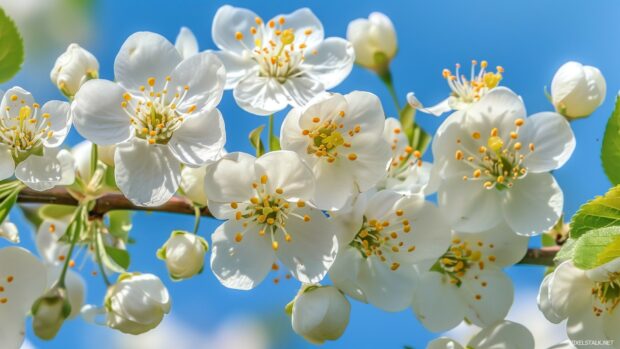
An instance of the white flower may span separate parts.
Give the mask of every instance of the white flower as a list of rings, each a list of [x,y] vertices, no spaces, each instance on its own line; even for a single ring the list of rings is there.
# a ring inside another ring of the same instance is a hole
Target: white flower
[[[268,115],[284,109],[287,105],[302,106],[324,91],[333,88],[346,78],[351,71],[355,55],[352,45],[346,40],[339,38],[324,38],[323,25],[307,7],[289,14],[276,16],[268,21],[264,21],[250,10],[225,5],[218,10],[213,21],[212,32],[213,40],[221,51],[216,53],[226,67],[227,75],[226,89],[234,89],[234,97],[240,107],[249,112],[260,115]]]
[[[199,54],[198,45],[196,37],[190,29],[186,27],[182,27],[177,37],[175,42],[175,46],[184,60],[194,55]]]
[[[24,321],[34,302],[46,289],[46,271],[44,265],[25,249],[18,247],[7,247],[0,250],[0,296],[0,336],[3,348],[19,348],[24,340]]]
[[[420,152],[415,150],[410,146],[406,135],[399,120],[391,117],[385,120],[385,125],[383,133],[384,138],[391,147],[392,151],[390,166],[386,177],[376,185],[378,189],[387,189],[392,190],[404,195],[421,195],[426,196],[436,192],[439,182],[432,163],[422,161]]]
[[[449,69],[444,69],[442,73],[450,88],[451,92],[449,97],[434,106],[426,108],[421,104],[412,92],[407,94],[408,103],[417,110],[437,116],[452,110],[465,110],[478,101],[491,90],[498,86],[502,78],[502,74],[504,70],[501,66],[497,66],[495,73],[486,71],[488,64],[486,60],[480,63],[481,70],[476,74],[475,69],[477,65],[477,61],[473,60],[472,63],[469,81],[460,71],[460,64],[457,64],[454,76]]]
[[[68,103],[59,101],[50,101],[41,107],[29,92],[19,87],[14,87],[4,93],[0,106],[1,113],[0,118],[0,181],[14,175],[30,188],[40,191],[50,189],[57,185],[67,185],[73,182],[73,178],[63,178],[63,173],[72,172],[73,166],[67,151],[62,150],[58,152],[53,149],[60,146],[66,137],[71,127],[70,107]]]
[[[551,84],[551,98],[554,106],[558,112],[570,118],[580,118],[588,116],[594,112],[604,101],[606,93],[606,81],[598,68],[591,66],[585,66],[578,62],[570,61],[561,66],[555,74]]]
[[[80,177],[87,185],[93,180],[91,170],[92,141],[82,141],[73,147],[71,150],[75,163],[75,174]],[[98,160],[110,167],[114,167],[114,156],[116,148],[113,144],[106,146],[98,146]],[[101,181],[105,182],[106,178],[102,178]],[[93,182],[99,182],[96,178]],[[109,168],[109,172],[114,170]],[[108,175],[106,173],[102,175]]]
[[[194,203],[203,206],[207,206],[208,199],[206,195],[205,188],[206,165],[198,168],[186,167],[182,168],[180,187],[183,191],[183,195]],[[228,153],[223,149],[221,153],[215,160],[218,160]]]
[[[148,32],[139,32],[130,36],[121,47],[115,62],[115,82],[97,79],[88,81],[78,92],[72,105],[76,128],[84,137],[96,144],[107,145],[118,143],[115,155],[115,171],[116,183],[124,194],[135,204],[146,206],[155,206],[163,204],[177,191],[181,175],[181,164],[197,168],[218,156],[225,142],[224,123],[220,112],[215,108],[222,96],[225,78],[224,67],[212,53],[201,53],[183,60],[175,47],[160,35]]]
[[[474,336],[467,344],[465,348],[480,349],[531,349],[535,348],[535,343],[533,335],[527,328],[520,324],[509,321],[501,321],[488,327],[483,329]],[[441,337],[432,341],[428,344],[427,349],[465,349],[461,344],[447,337]]]
[[[13,243],[19,243],[20,241],[19,232],[15,224],[6,220],[0,224],[0,237],[4,238],[9,241]]]
[[[317,283],[322,279],[333,262],[338,248],[337,236],[341,229],[322,212],[307,205],[314,192],[314,178],[310,170],[295,153],[288,151],[273,151],[257,159],[245,153],[231,153],[208,167],[205,183],[209,209],[216,218],[229,220],[218,227],[212,237],[211,267],[220,282],[227,287],[246,290],[256,287],[267,275],[276,261],[280,260],[298,280],[304,283]]]
[[[157,253],[158,258],[164,260],[170,276],[175,280],[180,280],[190,278],[195,275],[202,272],[204,264],[205,255],[208,249],[208,243],[203,239],[195,234],[179,231],[174,231],[166,242]]]
[[[575,267],[571,261],[567,261],[558,266],[553,273],[546,276],[540,288],[538,299],[538,306],[548,320],[554,323],[559,323],[567,319],[566,325],[568,337],[576,343],[580,341],[611,341],[614,348],[618,348],[620,344],[620,310],[618,306],[620,302],[620,259],[616,259],[594,269],[582,270]],[[585,348],[586,346],[575,345],[580,348]]]
[[[528,118],[521,98],[508,89],[501,87],[492,90],[482,99],[467,110],[453,113],[441,126],[437,132],[432,146],[434,159],[441,179],[438,195],[439,205],[448,221],[456,231],[475,232],[489,229],[505,221],[515,233],[522,235],[535,235],[548,230],[558,221],[563,209],[563,191],[549,172],[559,168],[569,159],[575,147],[575,138],[569,124],[561,115],[550,112],[538,113]]]
[[[334,264],[330,270],[330,278],[335,286],[356,299],[367,302],[387,311],[399,311],[409,307],[415,283],[415,265],[422,264],[428,269],[446,250],[450,243],[449,227],[445,224],[438,209],[419,196],[404,196],[388,190],[373,194],[362,194],[358,199],[351,213],[339,217],[348,229],[341,239],[341,247]]]
[[[50,74],[51,81],[57,86],[62,93],[69,97],[74,96],[82,85],[88,80],[98,78],[99,64],[95,56],[77,44],[73,43],[68,46],[66,51],[58,57]]]
[[[295,151],[312,170],[316,178],[316,189],[313,201],[319,208],[329,210],[339,210],[359,192],[363,192],[371,188],[384,177],[391,157],[389,146],[383,138],[383,130],[385,117],[379,98],[372,93],[356,91],[346,95],[334,94],[313,102],[308,107],[292,109],[283,122],[281,134],[281,145],[283,149]]]
[[[502,269],[518,262],[527,252],[528,238],[513,234],[507,226],[502,225],[491,230],[479,233],[453,234],[452,244],[448,250],[429,271],[421,270],[418,283],[413,295],[412,307],[416,315],[425,327],[434,332],[444,331],[456,327],[465,319],[478,326],[483,327],[489,326],[505,317],[513,302],[514,291],[512,282]]]
[[[350,312],[350,303],[342,293],[336,288],[332,286],[308,285],[304,285],[298,293],[293,302],[292,315],[292,328],[297,334],[302,336],[311,343],[317,344],[321,344],[328,340],[335,340],[341,337],[345,330],[349,322]]]
[[[82,315],[87,322],[101,324],[125,333],[137,335],[144,333],[158,326],[165,315],[170,312],[171,302],[168,291],[159,278],[152,274],[124,273],[119,276],[117,283],[108,288],[103,309],[88,305],[82,308]],[[105,315],[103,322],[98,322],[97,315]]]
[[[355,51],[355,62],[369,69],[384,69],[397,52],[397,41],[395,29],[390,19],[382,13],[374,12],[369,15],[368,19],[362,18],[356,19],[349,23],[347,30],[347,40],[351,42]],[[377,55],[381,55],[380,62],[377,61]]]

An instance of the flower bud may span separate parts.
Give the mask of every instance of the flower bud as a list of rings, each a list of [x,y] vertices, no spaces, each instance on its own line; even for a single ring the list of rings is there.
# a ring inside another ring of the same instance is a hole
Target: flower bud
[[[75,43],[69,45],[66,51],[58,57],[50,74],[51,80],[61,91],[65,96],[70,97],[74,96],[82,84],[91,79],[98,78],[99,64],[95,56]]]
[[[32,309],[33,323],[32,321],[33,330],[38,337],[45,340],[52,340],[57,334],[65,320],[71,313],[71,308],[66,289],[62,287],[55,286],[48,291],[33,304]]]
[[[327,340],[336,340],[343,334],[349,322],[350,310],[350,303],[346,298],[337,288],[330,286],[306,285],[301,289],[293,302],[292,313],[292,326],[294,331],[312,343],[321,344]]]
[[[195,234],[181,231],[174,231],[162,248],[158,250],[157,254],[158,258],[165,261],[170,277],[174,280],[180,280],[190,278],[195,275],[202,272],[204,265],[204,261],[205,255],[208,249],[208,244],[204,239]]]
[[[556,73],[553,78],[551,85],[551,99],[554,106],[559,113],[570,119],[581,118],[586,117],[593,113],[603,102],[606,94],[606,81],[598,68],[590,66],[585,66],[577,62],[572,61],[564,64]]]
[[[395,30],[391,21],[388,17],[381,13],[377,12],[372,12],[368,19],[361,18],[353,21],[349,24],[347,31],[347,40],[351,42],[354,48],[356,57],[356,63],[370,69],[380,71],[384,70],[395,55],[397,51],[397,40]]]
[[[206,172],[206,166],[197,168],[185,167],[182,169],[180,187],[183,191],[184,196],[191,200],[193,202],[200,205],[205,206],[207,205],[207,199],[204,187]]]
[[[117,283],[109,288],[105,300],[105,308],[107,315],[106,324],[110,327],[125,333],[137,335],[148,331],[158,326],[165,314],[169,313],[171,305],[168,291],[159,278],[151,274],[125,273],[120,275]]]

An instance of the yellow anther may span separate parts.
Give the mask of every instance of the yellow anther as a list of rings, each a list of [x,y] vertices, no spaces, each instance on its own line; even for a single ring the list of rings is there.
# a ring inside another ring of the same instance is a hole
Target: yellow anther
[[[415,251],[416,247],[415,245],[411,245],[408,249],[408,252],[412,252]]]
[[[518,138],[518,134],[517,133],[513,131],[513,132],[510,133],[511,140],[512,139],[516,139]]]
[[[422,156],[420,151],[417,150],[413,152],[414,157],[418,158],[419,160],[421,157]]]
[[[524,124],[525,121],[523,121],[525,120],[520,118],[515,121],[515,126],[520,127]]]
[[[400,209],[396,211],[396,215],[398,216],[402,216],[404,213],[404,211]]]
[[[443,77],[447,79],[448,78],[452,75],[451,74],[450,70],[446,69],[443,69],[442,74]]]
[[[489,181],[487,181],[483,184],[486,189],[487,187],[487,189],[492,187],[493,185],[493,183]]]
[[[235,214],[235,219],[237,220],[241,220],[242,218],[242,213],[239,211],[238,210]]]
[[[275,223],[275,219],[273,218],[269,218],[268,217],[267,222],[269,225],[273,225]]]
[[[305,207],[305,202],[303,200],[299,200],[297,203],[297,207],[301,208]]]
[[[396,134],[400,134],[401,130],[400,128],[394,128],[393,132]]]
[[[292,239],[291,235],[287,234],[285,234],[285,240],[286,242],[290,242]]]
[[[400,264],[396,262],[392,263],[392,264],[390,268],[392,271],[396,271],[400,266]]]
[[[262,184],[266,184],[268,179],[267,175],[262,175],[260,179],[261,183]]]
[[[498,136],[499,132],[498,128],[493,128],[490,133],[490,136],[494,137]]]
[[[11,101],[15,102],[16,100],[17,102],[18,97],[17,95],[13,95],[10,97]]]
[[[257,29],[255,27],[251,27],[250,29],[250,33],[253,35],[255,35],[257,33]]]
[[[313,117],[312,120],[312,122],[317,123],[321,122],[320,121],[320,118],[318,117]]]
[[[514,144],[514,147],[513,145],[514,150],[518,150],[517,151],[522,149],[522,144],[519,142],[518,142]]]
[[[236,233],[235,237],[235,241],[238,243],[242,241],[243,237],[243,235],[242,234],[238,232],[239,233]]]
[[[157,132],[153,130],[149,132],[149,135],[153,137],[157,135]]]
[[[130,94],[126,92],[126,93],[123,94],[123,99],[126,101],[132,100],[130,99],[132,98]]]
[[[348,155],[348,159],[352,161],[356,160],[357,159],[357,155],[355,153],[351,153]]]
[[[503,73],[505,71],[503,67],[501,66],[497,66],[496,69],[499,73]]]
[[[405,233],[409,233],[411,230],[411,226],[407,225],[406,224],[403,228],[403,230]]]
[[[472,134],[472,138],[476,139],[476,140],[480,138],[481,136],[482,135],[478,132],[473,132]]]
[[[502,148],[504,144],[503,140],[499,137],[495,135],[489,138],[487,143],[488,147],[494,151],[495,152],[499,152]]]
[[[261,25],[263,22],[261,18],[259,17],[255,17],[255,22],[257,25]]]
[[[488,65],[488,62],[486,60],[482,60],[484,61],[481,61],[481,68],[485,69]]]
[[[238,31],[238,32],[235,33],[235,39],[239,41],[242,40],[243,40],[244,37],[242,33]]]
[[[305,222],[309,222],[311,220],[310,216],[306,215],[304,215],[303,218]]]
[[[492,255],[490,255],[489,257],[488,255],[488,260],[492,262],[495,262],[496,261],[496,257]]]
[[[311,35],[313,31],[311,30],[313,29],[306,29],[304,32],[305,35]]]
[[[148,140],[148,143],[152,145],[156,143],[156,140],[151,138],[151,139]]]
[[[497,182],[500,183],[504,183],[505,179],[504,176],[498,176],[497,178]]]
[[[258,233],[259,233],[260,236],[264,236],[265,235],[265,231],[264,229],[260,229]]]
[[[276,193],[282,195],[284,191],[282,190],[284,189],[278,188],[274,191],[276,191]]]
[[[275,26],[275,21],[271,20],[270,20],[268,24],[270,28],[274,28]]]
[[[276,250],[277,251],[279,247],[279,245],[277,241],[272,241],[272,246],[273,250]]]
[[[455,159],[458,160],[462,160],[464,156],[463,152],[461,150],[457,150],[455,153]]]
[[[252,197],[250,200],[252,204],[257,204],[259,203],[259,199],[256,197]]]
[[[481,257],[482,255],[480,251],[476,250],[477,251],[472,251],[471,257],[470,258],[474,261],[478,261]]]
[[[473,172],[473,176],[476,178],[479,178],[481,175],[481,171],[482,170],[478,169]]]
[[[535,150],[535,146],[534,143],[530,143],[529,146],[530,151],[533,152]]]
[[[147,82],[149,86],[153,87],[155,85],[156,79],[153,77],[149,77],[151,78],[148,78]]]
[[[188,108],[186,113],[190,113],[194,112],[197,108],[197,106],[195,105],[193,105]]]

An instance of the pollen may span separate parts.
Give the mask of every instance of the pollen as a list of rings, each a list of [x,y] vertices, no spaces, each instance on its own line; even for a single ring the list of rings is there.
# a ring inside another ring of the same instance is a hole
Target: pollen
[[[481,135],[479,132],[473,132],[472,134],[472,138],[478,140],[476,139],[480,139]]]
[[[243,235],[240,233],[236,233],[235,238],[235,242],[240,243],[243,239]]]
[[[279,245],[277,241],[272,241],[272,247],[274,251],[277,251],[279,247]]]
[[[147,82],[149,86],[153,87],[155,85],[156,79],[153,77],[149,77],[151,78],[148,78]]]
[[[268,179],[267,175],[262,175],[260,179],[261,183],[262,184],[266,184]]]
[[[241,32],[237,31],[235,34],[235,39],[239,41],[242,40],[243,40],[244,36]]]
[[[520,118],[515,121],[515,125],[516,127],[520,127],[524,124],[524,120]]]
[[[303,218],[305,222],[309,222],[311,220],[310,216],[306,215],[304,215]]]
[[[277,194],[281,194],[280,195],[284,193],[283,189],[282,188],[278,188],[275,190]]]
[[[352,161],[356,160],[357,159],[357,155],[354,153],[352,153],[348,155],[348,159]]]

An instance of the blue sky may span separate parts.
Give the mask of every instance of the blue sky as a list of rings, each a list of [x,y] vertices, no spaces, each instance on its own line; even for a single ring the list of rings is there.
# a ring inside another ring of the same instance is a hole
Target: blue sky
[[[225,3],[250,8],[265,18],[306,6],[311,8],[323,22],[327,36],[345,36],[348,22],[374,11],[384,12],[393,20],[398,34],[399,52],[392,65],[399,97],[403,100],[407,91],[414,91],[421,101],[429,105],[446,97],[448,88],[441,76],[442,68],[452,68],[457,61],[467,66],[472,59],[486,59],[492,66],[501,65],[506,69],[502,83],[522,96],[530,114],[552,109],[543,92],[559,65],[571,59],[599,67],[607,79],[608,96],[601,108],[589,118],[572,123],[577,140],[577,148],[570,161],[554,174],[564,191],[566,215],[570,217],[583,202],[605,192],[610,185],[601,168],[599,155],[602,136],[620,83],[619,45],[620,24],[617,20],[620,4],[615,0],[585,1],[570,0],[546,1],[531,0],[511,1],[478,0],[474,1],[372,1],[368,0],[324,1],[207,1],[191,0],[111,1],[98,1],[90,11],[91,31],[88,39],[78,42],[94,53],[100,61],[102,78],[112,78],[114,57],[126,37],[136,31],[147,30],[160,33],[173,41],[182,25],[189,27],[198,37],[201,50],[214,48],[211,36],[211,22],[216,9]],[[275,285],[268,281],[252,292],[231,291],[220,285],[208,269],[200,277],[181,283],[169,282],[162,263],[155,258],[155,251],[166,240],[173,229],[191,229],[193,218],[164,214],[138,214],[131,235],[138,242],[130,247],[133,270],[154,272],[166,281],[174,301],[172,315],[200,332],[210,333],[228,318],[250,314],[278,333],[277,348],[309,348],[313,346],[290,334],[289,323],[281,308],[294,296],[298,285],[292,280]],[[324,348],[401,348],[405,345],[422,348],[435,336],[420,325],[410,311],[387,313],[359,303],[353,303],[351,322],[341,341],[326,344]],[[104,341],[112,332],[103,328],[93,329],[80,320],[67,323],[54,342],[42,342],[28,335],[37,348],[109,348],[111,343]],[[228,91],[219,107],[225,117],[229,151],[252,151],[246,138],[249,131],[266,122],[265,118],[250,115],[238,108]],[[52,49],[44,57],[29,65],[34,70],[21,72],[17,78],[1,87],[18,84],[32,91],[39,101],[61,97],[50,82],[47,75],[56,57],[70,41]],[[389,96],[377,77],[362,68],[355,68],[347,80],[334,91],[368,90],[382,97],[387,115],[396,114]],[[516,266],[510,270],[519,293],[537,288],[543,273],[542,268]],[[89,283],[88,301],[99,302],[105,290],[101,280],[90,276],[87,266],[84,274]],[[434,131],[442,120],[419,114],[418,121],[429,131]],[[200,232],[208,237],[218,224],[216,220],[204,219]],[[33,247],[26,227],[17,214],[12,218],[20,224],[25,247]],[[74,131],[67,142],[74,145],[81,139]],[[279,123],[286,113],[279,113],[275,118]]]

